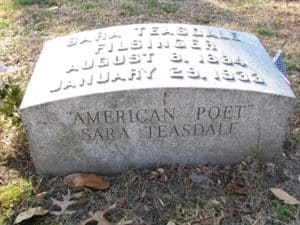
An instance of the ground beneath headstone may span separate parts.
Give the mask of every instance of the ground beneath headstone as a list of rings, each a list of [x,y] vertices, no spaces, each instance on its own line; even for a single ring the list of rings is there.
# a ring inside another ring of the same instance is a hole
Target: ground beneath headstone
[[[296,1],[261,1],[257,0],[231,1],[218,1],[212,0],[202,1],[168,1],[146,0],[109,1],[29,0],[1,0],[0,5],[0,58],[1,66],[5,66],[7,72],[1,72],[0,77],[6,85],[5,90],[10,90],[8,107],[4,113],[0,111],[0,224],[12,224],[18,214],[32,207],[40,206],[53,211],[61,210],[52,204],[51,198],[62,200],[62,195],[67,195],[68,188],[59,177],[43,177],[36,175],[28,151],[28,147],[16,106],[19,102],[18,88],[11,86],[16,85],[24,89],[31,75],[44,41],[74,32],[122,24],[160,22],[203,24],[222,27],[253,33],[259,37],[272,56],[278,48],[284,51],[289,78],[296,93],[300,94],[300,26],[300,3]],[[176,165],[165,167],[159,164],[156,168],[140,170],[130,170],[122,174],[110,177],[111,188],[105,191],[94,190],[86,188],[77,189],[71,188],[71,193],[83,192],[76,203],[70,206],[67,210],[75,210],[75,214],[57,216],[49,214],[31,219],[21,224],[79,224],[79,222],[89,218],[88,212],[104,211],[114,204],[118,203],[115,209],[107,212],[104,217],[113,224],[120,224],[125,220],[134,224],[285,224],[300,224],[300,206],[289,205],[278,199],[270,192],[270,188],[280,188],[299,200],[300,196],[300,110],[299,102],[295,114],[290,123],[290,134],[287,140],[282,159],[276,163],[261,162],[259,158],[250,159],[233,166],[216,166],[212,165],[191,167]],[[0,97],[4,98],[2,91]]]

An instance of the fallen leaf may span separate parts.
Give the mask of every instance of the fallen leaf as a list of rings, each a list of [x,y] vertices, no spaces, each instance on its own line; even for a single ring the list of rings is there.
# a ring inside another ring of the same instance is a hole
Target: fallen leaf
[[[295,205],[300,204],[299,200],[298,200],[290,195],[286,192],[283,190],[279,188],[270,188],[270,191],[279,199],[283,201],[284,201],[284,203],[291,205]]]
[[[66,176],[65,176],[63,180],[65,184],[71,187],[84,187],[82,186],[91,187],[97,189],[104,190],[109,188],[111,186],[110,185],[109,181],[104,178],[106,177],[96,175],[94,174],[74,173]]]
[[[220,201],[219,201],[215,199],[211,200],[210,199],[209,203],[216,206],[216,205],[220,205],[221,204]]]
[[[45,209],[44,209],[41,207],[35,207],[33,208],[29,208],[29,209],[25,211],[20,213],[17,217],[14,222],[14,224],[17,224],[29,219],[35,216],[41,216],[46,214],[50,211]]]
[[[165,205],[163,201],[157,196],[157,198],[160,203],[164,208],[165,206]]]
[[[110,206],[106,209],[102,211],[101,210],[97,211],[94,213],[89,212],[90,217],[80,222],[79,225],[86,225],[93,221],[96,221],[98,225],[115,225],[110,222],[105,218],[105,214],[119,207],[124,204],[124,201],[120,201]],[[128,225],[133,223],[133,220],[125,220],[123,219],[116,224],[117,225]]]
[[[48,192],[43,192],[36,195],[36,200],[38,204],[41,204],[45,197],[47,196]]]
[[[243,187],[237,182],[232,180],[228,185],[228,188],[231,193],[241,195],[247,195],[247,191],[245,187]]]
[[[49,193],[47,192],[42,192],[35,195],[37,196],[35,197],[39,198],[43,198]]]
[[[79,192],[72,194],[72,198],[80,198],[84,196],[84,192]]]
[[[266,224],[267,221],[272,219],[268,216],[264,214],[258,214],[256,217],[255,221],[252,222],[251,225],[262,225]]]
[[[6,67],[0,65],[0,74],[2,72],[6,72],[7,68],[6,70]],[[0,88],[2,85],[2,81],[0,81]]]
[[[208,183],[210,179],[209,178],[207,175],[197,174],[193,172],[189,175],[189,180],[190,178],[193,182],[198,183]]]
[[[37,202],[41,203],[48,194],[53,191],[53,188],[50,189],[50,190],[46,192],[47,191],[36,194],[36,197],[35,195]]]
[[[85,220],[82,220],[79,225],[85,225],[93,221],[97,221],[97,224],[104,225],[114,225],[108,221],[104,218],[104,213],[105,215],[106,211],[98,211],[93,214],[91,212],[89,213],[91,217]]]
[[[143,205],[144,210],[147,212],[149,212],[150,209],[149,208],[147,205]]]
[[[72,195],[71,196],[70,191],[68,188],[68,194],[66,195],[62,195],[63,199],[63,201],[55,200],[57,199],[51,198],[53,205],[59,206],[60,207],[60,211],[51,211],[50,213],[57,216],[69,214],[68,215],[75,213],[77,211],[73,211],[67,210],[69,206],[77,203],[79,201],[77,200],[71,200],[71,198],[75,198],[78,197],[78,193],[76,193]]]
[[[174,221],[173,220],[169,220],[171,221],[168,221],[167,225],[176,225]]]
[[[202,166],[198,166],[198,170],[201,170],[199,171],[206,174],[207,173],[211,174],[209,173],[211,173],[213,168],[211,166],[207,166],[203,165]]]
[[[57,6],[53,6],[49,8],[46,10],[51,11],[55,11],[56,12],[57,11],[59,7]]]
[[[120,221],[115,225],[128,225],[133,223],[133,220],[129,220],[121,219],[121,221]]]
[[[217,217],[215,223],[213,224],[221,224],[221,221],[225,218],[225,214],[223,210],[221,210],[221,212],[220,216]]]
[[[165,169],[161,168],[157,168],[157,171],[162,174],[165,173]]]
[[[150,180],[158,180],[158,181],[166,183],[168,180],[168,179],[165,169],[161,168],[157,168],[155,171],[151,171],[150,178],[149,176]]]
[[[147,192],[146,193],[146,189],[142,192],[141,197],[143,199],[145,197]]]

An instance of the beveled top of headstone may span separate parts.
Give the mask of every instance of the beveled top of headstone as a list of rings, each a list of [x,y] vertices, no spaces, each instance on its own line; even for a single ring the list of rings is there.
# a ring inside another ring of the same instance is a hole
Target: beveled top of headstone
[[[104,28],[72,34],[49,41],[45,44],[24,97],[21,108],[25,108],[67,98],[102,93],[138,89],[169,88],[189,88],[226,89],[256,92],[291,97],[296,97],[282,75],[273,64],[272,60],[260,42],[254,35],[230,30],[206,26],[179,24],[137,24]]]

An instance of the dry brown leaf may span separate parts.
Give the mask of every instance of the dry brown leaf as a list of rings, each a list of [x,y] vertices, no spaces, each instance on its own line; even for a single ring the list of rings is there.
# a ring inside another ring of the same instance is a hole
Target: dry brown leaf
[[[246,188],[241,186],[238,182],[232,180],[228,185],[228,187],[227,185],[229,191],[234,194],[243,195],[247,195],[247,190]]]
[[[63,201],[55,200],[57,199],[51,198],[53,205],[59,206],[60,207],[60,211],[51,211],[50,213],[57,216],[69,214],[68,215],[75,213],[77,211],[73,211],[67,210],[69,206],[74,204],[78,202],[77,200],[71,200],[71,198],[74,198],[79,196],[78,192],[72,195],[71,196],[70,191],[68,188],[68,194],[66,195],[62,195],[63,199]]]
[[[71,187],[84,187],[82,186],[91,187],[97,189],[104,190],[109,188],[111,186],[110,185],[109,181],[104,178],[106,177],[96,175],[94,174],[74,173],[66,176],[65,176],[63,180],[65,184]]]
[[[300,204],[299,200],[298,200],[290,195],[286,192],[283,190],[279,188],[270,188],[270,191],[279,199],[284,201],[284,203],[291,205],[295,205]]]
[[[113,225],[115,224],[110,222],[105,218],[105,214],[121,206],[124,202],[120,201],[120,202],[114,204],[110,206],[106,209],[104,211],[100,211],[100,210],[94,213],[89,212],[89,214],[91,217],[81,221],[79,224],[80,225],[86,225],[91,222],[94,221],[96,221],[98,225]],[[127,225],[132,224],[133,221],[131,220],[125,220],[123,219],[116,224],[115,225],[123,225]]]
[[[29,208],[29,209],[25,211],[20,213],[17,217],[14,222],[14,224],[17,224],[29,219],[35,216],[41,216],[46,214],[50,211],[45,209],[44,209],[41,207],[35,207],[33,208]]]

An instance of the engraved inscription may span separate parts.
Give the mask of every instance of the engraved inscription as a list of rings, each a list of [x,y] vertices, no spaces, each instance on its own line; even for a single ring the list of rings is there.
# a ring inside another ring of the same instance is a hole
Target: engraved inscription
[[[57,92],[61,90],[66,90],[70,88],[83,87],[85,86],[98,85],[104,84],[110,82],[126,81],[143,80],[151,80],[153,77],[154,72],[156,71],[156,67],[154,67],[150,69],[138,68],[133,68],[128,71],[117,72],[115,73],[107,71],[100,72],[97,74],[92,74],[83,77],[81,76],[74,78],[70,78],[67,80],[61,80],[56,84],[58,85],[52,88],[54,89],[50,89],[50,92]]]
[[[182,111],[177,108],[165,108],[153,109],[145,108],[131,109],[105,110],[93,112],[79,112],[75,111],[70,113],[73,126],[80,130],[81,139],[88,142],[99,140],[100,141],[105,141],[121,139],[130,139],[130,134],[127,124],[135,123],[141,134],[145,138],[152,139],[161,138],[184,137],[222,136],[233,135],[238,134],[242,119],[247,116],[251,115],[251,111],[255,105],[225,105],[223,106],[212,106],[208,107],[202,106],[198,106],[186,115],[182,115]],[[180,117],[191,118],[193,122],[185,123],[178,123]]]
[[[72,51],[72,52],[89,50],[84,54],[76,55],[75,59],[66,60],[65,68],[58,80],[54,80],[49,89],[50,93],[57,93],[64,91],[76,90],[78,88],[98,87],[100,85],[113,85],[121,83],[144,81],[150,82],[154,80],[166,82],[166,81],[179,80],[186,81],[193,80],[206,83],[211,82],[226,83],[232,85],[242,83],[248,85],[266,85],[265,81],[261,75],[250,62],[248,58],[240,54],[241,51],[232,54],[231,45],[240,45],[243,40],[236,32],[213,28],[188,25],[169,26],[165,25],[150,26],[139,25],[133,26],[125,32],[118,32],[118,28],[107,31],[97,31],[75,35],[69,38],[66,42],[66,51]]]

